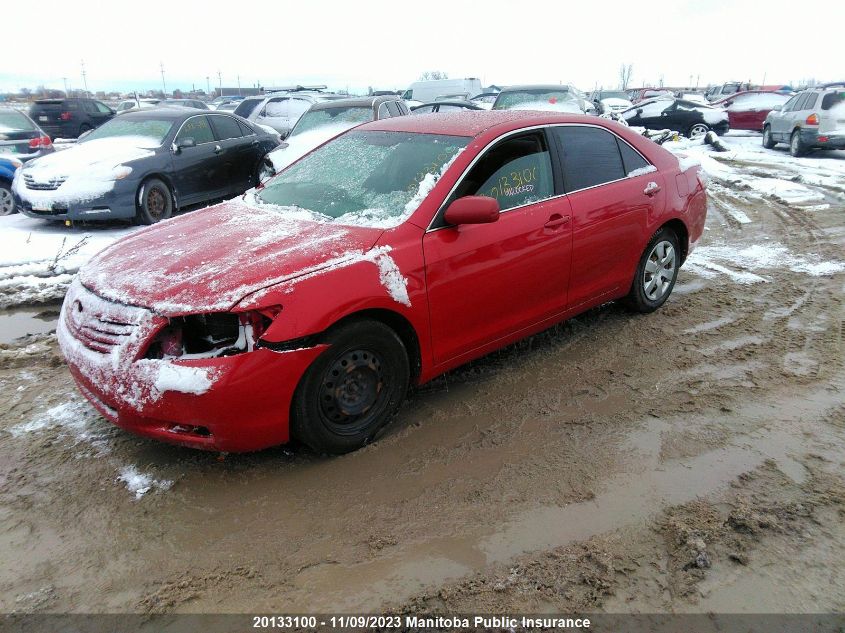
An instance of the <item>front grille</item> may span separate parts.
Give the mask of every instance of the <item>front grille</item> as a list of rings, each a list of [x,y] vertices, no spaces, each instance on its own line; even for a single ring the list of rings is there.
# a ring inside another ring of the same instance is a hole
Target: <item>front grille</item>
[[[25,173],[23,177],[27,189],[34,190],[57,190],[65,181],[67,177],[58,177],[45,181],[36,181],[32,175]]]
[[[114,349],[128,342],[138,326],[133,314],[122,314],[125,310],[122,306],[108,302],[89,292],[84,292],[77,295],[67,307],[67,325],[72,336],[90,350],[107,355]]]

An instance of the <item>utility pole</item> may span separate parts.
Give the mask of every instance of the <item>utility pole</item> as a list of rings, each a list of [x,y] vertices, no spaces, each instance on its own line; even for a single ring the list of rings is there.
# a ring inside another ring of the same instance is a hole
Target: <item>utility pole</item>
[[[207,85],[207,93],[209,97],[211,93],[210,88],[210,77],[208,76],[206,77]]]
[[[67,79],[66,77],[63,77],[64,89],[66,97],[67,97],[71,96],[69,95]]]
[[[241,88],[239,75],[238,73],[237,78],[238,94],[240,97],[241,92]]]
[[[163,64],[163,62],[160,62],[160,69],[162,80],[163,91],[163,95],[166,99],[166,89],[165,76],[165,72]]]
[[[218,75],[218,82],[220,94],[217,96],[222,96],[222,74],[220,70],[219,69],[217,73]]]
[[[86,97],[88,92],[87,79],[87,74],[85,68],[85,64],[84,60],[81,60],[81,72],[83,80],[84,87],[86,95]]]

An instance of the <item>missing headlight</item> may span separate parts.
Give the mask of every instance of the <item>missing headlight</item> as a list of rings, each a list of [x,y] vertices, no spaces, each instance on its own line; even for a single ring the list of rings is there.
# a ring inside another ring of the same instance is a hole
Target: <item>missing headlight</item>
[[[147,359],[180,358],[212,358],[237,354],[254,350],[257,341],[273,320],[268,314],[260,312],[246,312],[244,313],[215,313],[191,315],[171,318],[167,326],[160,330],[150,345],[146,354]]]

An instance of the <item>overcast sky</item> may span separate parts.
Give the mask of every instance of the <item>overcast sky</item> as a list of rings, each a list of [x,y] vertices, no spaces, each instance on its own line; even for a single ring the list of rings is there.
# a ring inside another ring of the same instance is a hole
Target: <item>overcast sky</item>
[[[224,86],[235,86],[239,75],[242,86],[320,82],[334,89],[403,89],[425,70],[443,70],[451,77],[479,77],[486,84],[565,82],[586,90],[596,86],[617,87],[621,63],[633,64],[632,86],[657,84],[662,76],[666,85],[721,83],[733,79],[783,84],[813,78],[822,81],[845,79],[845,57],[840,30],[845,22],[845,0],[785,1],[691,0],[579,0],[463,1],[439,2],[363,0],[257,0],[252,2],[160,0],[40,0],[36,3],[19,0],[5,0],[1,12],[4,54],[0,58],[0,92],[41,85],[62,89],[65,77],[73,88],[82,87],[81,63],[84,59],[89,91],[161,88],[160,62],[164,65],[167,90],[196,87],[217,86],[219,70]]]

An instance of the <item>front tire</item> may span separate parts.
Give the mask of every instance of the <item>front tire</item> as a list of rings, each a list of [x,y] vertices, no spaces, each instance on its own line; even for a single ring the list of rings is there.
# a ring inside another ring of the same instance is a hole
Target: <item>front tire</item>
[[[765,149],[772,149],[775,147],[776,143],[772,135],[770,126],[764,126],[763,133],[762,144]]]
[[[16,207],[10,186],[5,182],[0,182],[0,216],[7,216],[16,212]]]
[[[410,380],[410,367],[406,348],[395,331],[382,323],[374,321],[357,321],[330,331],[326,338],[330,347],[311,364],[297,387],[291,409],[291,435],[319,453],[344,454],[363,447],[386,425],[397,411],[407,392]]]
[[[680,265],[680,251],[678,238],[673,230],[663,226],[650,240],[640,259],[631,288],[625,302],[631,310],[642,313],[652,313],[666,302],[674,287]]]
[[[143,183],[138,191],[136,217],[137,221],[141,224],[150,225],[171,217],[174,205],[172,193],[166,183],[156,178],[151,178]]]

